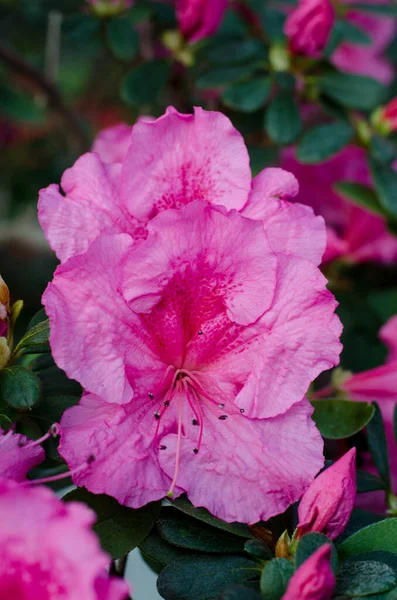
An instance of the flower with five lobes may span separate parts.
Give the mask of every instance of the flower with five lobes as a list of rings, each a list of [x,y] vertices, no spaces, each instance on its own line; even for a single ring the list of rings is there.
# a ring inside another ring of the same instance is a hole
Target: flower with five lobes
[[[296,179],[279,169],[266,169],[250,184],[248,157],[240,136],[224,116],[197,110],[194,117],[170,111],[158,121],[139,123],[133,128],[130,147],[122,164],[101,163],[99,155],[87,155],[67,174],[68,190],[64,198],[53,187],[42,195],[45,204],[44,227],[52,245],[65,252],[54,231],[70,232],[68,252],[76,254],[59,267],[43,298],[51,323],[51,345],[56,362],[87,389],[79,405],[67,411],[62,420],[61,453],[73,470],[86,463],[89,455],[96,459],[76,474],[73,480],[93,492],[111,494],[121,503],[135,508],[169,494],[176,496],[186,491],[194,506],[204,506],[221,519],[252,523],[281,512],[301,496],[323,464],[321,437],[310,417],[313,410],[304,396],[312,379],[338,361],[341,325],[334,313],[336,303],[317,267],[325,245],[323,224],[301,205],[290,205],[283,198],[297,192]],[[106,173],[114,184],[113,195],[101,200],[106,207],[121,201],[125,213],[140,221],[144,235],[136,236],[137,223],[130,218],[114,219],[114,231],[87,230],[94,241],[85,239],[80,224],[69,220],[68,206],[83,216],[86,206],[90,216]],[[82,165],[102,167],[83,175]],[[51,198],[55,198],[57,221],[51,214]]]
[[[335,578],[330,563],[332,548],[330,544],[324,544],[309,557],[297,570],[290,580],[288,586],[286,593],[282,596],[282,600],[331,600],[335,587]]]
[[[129,592],[127,583],[123,580],[109,577],[106,570],[111,559],[101,550],[98,540],[90,528],[95,521],[95,514],[83,504],[72,502],[67,504],[58,499],[52,491],[43,487],[30,488],[21,486],[14,482],[0,479],[0,513],[3,517],[0,526],[0,597],[5,600],[50,600],[54,598],[63,600],[125,600]]]
[[[332,540],[337,538],[344,530],[352,512],[356,495],[356,474],[355,465],[356,449],[352,448],[341,458],[317,477],[304,494],[300,502],[298,509],[299,520],[297,530],[297,538],[309,532],[322,532]]]
[[[229,0],[176,0],[176,13],[180,28],[185,38],[190,42],[194,43],[215,33],[221,22]]]
[[[298,7],[289,15],[286,21],[284,30],[289,42],[289,46],[292,53],[304,55],[311,57],[318,57],[328,41],[335,17],[334,9],[331,0],[300,0]]]

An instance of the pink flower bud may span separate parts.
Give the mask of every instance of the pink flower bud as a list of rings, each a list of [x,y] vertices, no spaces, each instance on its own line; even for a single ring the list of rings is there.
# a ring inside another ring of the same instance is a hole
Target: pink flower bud
[[[211,35],[218,29],[227,6],[228,0],[177,0],[176,7],[176,11],[179,24],[181,30],[186,39],[190,42],[196,42]]]
[[[321,51],[325,46],[328,40],[334,21],[334,11],[332,3],[328,0],[300,0],[298,7],[293,11],[287,19],[284,30],[285,33],[289,39],[289,45],[290,49],[293,54],[301,54],[312,57],[318,57]]]
[[[290,580],[286,593],[283,595],[282,600],[331,600],[335,585],[335,579],[331,568],[330,561],[332,548],[329,544],[324,544],[305,561],[297,570]]]
[[[396,97],[388,103],[384,109],[383,114],[383,121],[386,121],[391,131],[397,131],[397,97]]]
[[[337,538],[344,530],[350,517],[354,504],[356,492],[355,461],[356,449],[354,447],[334,464],[319,475],[313,482],[303,496],[299,505],[298,512],[299,520],[297,533],[299,537],[309,532],[322,532],[331,539]]]

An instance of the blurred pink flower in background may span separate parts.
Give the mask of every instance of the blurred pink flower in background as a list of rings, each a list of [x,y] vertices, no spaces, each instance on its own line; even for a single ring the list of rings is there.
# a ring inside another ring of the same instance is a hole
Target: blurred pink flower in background
[[[43,440],[33,441],[20,434],[14,433],[13,430],[6,432],[0,429],[0,478],[9,479],[20,482],[25,480],[29,470],[41,463],[45,457],[44,449],[39,445]],[[46,439],[50,436],[45,436]]]
[[[344,199],[335,191],[333,186],[337,183],[345,180],[370,185],[371,181],[364,150],[351,146],[340,152],[335,156],[324,162],[315,166],[302,164],[297,160],[293,149],[288,149],[283,152],[281,166],[295,175],[299,182],[300,188],[297,200],[312,207],[315,213],[324,216],[327,228],[327,247],[323,260],[326,262],[340,258],[356,263],[368,261],[377,261],[385,263],[393,263],[397,258],[397,238],[389,233],[385,222],[382,218]]]
[[[335,16],[333,6],[330,0],[300,0],[298,7],[293,10],[286,20],[284,31],[289,41],[289,48],[293,54],[300,54],[312,57],[318,57],[325,46],[328,40],[334,21]]]
[[[215,33],[221,22],[229,0],[176,0],[176,11],[177,17],[181,31],[184,36],[189,42],[194,43]]]
[[[121,600],[127,598],[129,592],[127,583],[123,580],[109,577],[106,571],[111,559],[101,550],[98,540],[90,528],[95,521],[95,514],[82,503],[62,503],[50,489],[42,487],[23,487],[13,482],[0,479],[0,513],[3,517],[0,526],[0,598],[16,600],[61,598],[67,600]]]
[[[282,600],[331,600],[335,586],[335,578],[332,571],[330,562],[332,549],[330,545],[324,544],[309,557],[297,570],[290,580],[286,593],[282,596]]]
[[[297,531],[299,537],[310,532],[322,532],[332,540],[337,538],[344,530],[348,522],[353,509],[356,495],[356,471],[355,467],[356,449],[352,448],[342,457],[318,476],[310,486],[301,499],[298,509],[299,521]]]
[[[345,18],[352,24],[357,26],[370,36],[371,40],[371,44],[367,45],[361,45],[345,42],[340,45],[332,55],[331,60],[336,67],[341,70],[348,73],[366,75],[374,78],[383,83],[387,84],[391,82],[393,78],[394,72],[393,66],[384,55],[384,52],[393,39],[396,31],[396,22],[394,18],[367,12],[361,9],[354,10],[353,6],[348,11]],[[389,1],[377,0],[376,4],[389,4]],[[353,5],[356,0],[352,0],[348,5]],[[372,0],[365,0],[369,4],[373,4]]]

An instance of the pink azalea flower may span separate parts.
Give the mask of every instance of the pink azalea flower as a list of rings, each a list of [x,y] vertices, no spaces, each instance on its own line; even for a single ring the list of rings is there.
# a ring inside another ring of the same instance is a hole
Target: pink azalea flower
[[[297,200],[312,207],[315,213],[323,215],[327,226],[327,249],[323,258],[324,262],[340,258],[356,263],[368,261],[377,261],[385,263],[393,263],[397,258],[397,238],[388,232],[386,225],[383,219],[358,206],[344,199],[334,191],[333,186],[340,181],[346,180],[369,185],[371,182],[364,150],[354,147],[348,147],[332,158],[316,166],[306,165],[298,162],[292,149],[284,151],[282,161],[282,167],[293,173],[298,178],[300,185],[300,191]]]
[[[94,145],[95,152],[85,154],[63,175],[61,183],[64,195],[60,193],[58,186],[51,185],[40,193],[39,208],[39,219],[50,245],[61,261],[84,252],[99,234],[126,232],[138,240],[146,237],[146,225],[157,213],[167,208],[180,208],[194,200],[201,200],[239,210],[251,218],[272,219],[274,228],[268,227],[267,233],[276,251],[278,240],[288,236],[288,247],[291,252],[319,264],[323,255],[324,229],[321,217],[315,217],[312,210],[297,204],[291,204],[285,199],[298,194],[298,184],[293,176],[278,169],[266,169],[251,182],[249,159],[243,138],[224,115],[196,108],[194,115],[184,115],[170,108],[165,115],[154,121],[142,117],[132,130],[124,124],[100,133]]]
[[[349,520],[354,505],[356,494],[356,474],[355,465],[356,449],[352,448],[341,458],[317,477],[304,494],[300,502],[298,510],[299,521],[297,532],[298,537],[310,532],[322,532],[332,540],[337,538],[344,530]]]
[[[0,429],[0,478],[7,479],[11,479],[18,482],[24,481],[29,470],[41,463],[45,457],[44,451],[40,444],[50,436],[48,434],[39,440],[35,441],[30,440],[23,435],[14,433],[12,429],[6,433]]]
[[[391,131],[397,131],[397,96],[386,105],[383,111],[382,120],[386,122]]]
[[[340,322],[334,314],[335,303],[318,268],[308,260],[294,254],[288,236],[282,236],[275,245],[271,222],[251,219],[198,200],[179,210],[164,210],[149,222],[147,239],[137,244],[128,233],[98,237],[85,254],[76,256],[60,267],[42,298],[51,321],[51,344],[56,362],[89,391],[78,406],[67,411],[63,417],[60,451],[72,469],[84,464],[90,454],[96,456],[93,464],[75,474],[74,481],[96,493],[106,492],[128,506],[137,507],[170,494],[178,495],[185,491],[195,506],[204,506],[221,519],[251,523],[283,511],[302,494],[322,465],[322,440],[310,417],[312,410],[304,395],[312,379],[338,361]],[[213,183],[214,194],[231,189],[227,180]],[[153,206],[161,191],[149,180]],[[187,191],[198,180],[183,182]],[[237,203],[239,189],[228,200]],[[251,209],[259,190],[254,189]],[[159,178],[154,165],[154,181]]]
[[[341,70],[348,73],[366,75],[374,78],[385,84],[390,84],[394,76],[394,71],[393,67],[384,55],[385,50],[393,39],[396,31],[396,26],[394,18],[372,14],[361,10],[350,9],[347,13],[346,17],[348,21],[357,26],[369,35],[371,39],[371,45],[358,45],[347,42],[340,45],[333,54],[331,59],[334,65]],[[380,4],[388,4],[388,1],[380,0],[376,1]],[[369,4],[374,3],[370,0]]]
[[[330,0],[300,0],[298,7],[294,9],[288,17],[285,24],[285,33],[288,38],[290,50],[294,54],[300,54],[312,57],[318,57],[327,43],[335,18],[334,8]]]
[[[365,401],[375,401],[379,404],[385,424],[386,435],[388,441],[390,462],[393,488],[397,491],[397,452],[393,429],[394,410],[397,403],[397,316],[394,316],[381,328],[379,337],[389,349],[389,355],[385,364],[381,366],[359,373],[353,374],[340,384],[340,388],[347,393],[352,400]]]
[[[107,577],[106,570],[110,559],[101,549],[97,540],[90,528],[95,520],[95,514],[84,505],[79,503],[63,504],[49,488],[40,487],[32,488],[23,487],[0,478],[0,514],[7,517],[1,519],[0,530],[0,597],[5,599],[24,600],[28,598],[34,600],[49,600],[53,598],[68,600],[121,600],[128,596],[128,585],[124,580]]]
[[[176,13],[180,28],[184,36],[189,42],[194,43],[215,33],[220,25],[229,0],[176,0]]]
[[[331,600],[335,586],[335,578],[332,571],[330,562],[332,549],[330,545],[324,544],[305,561],[297,570],[290,580],[286,593],[283,595],[282,600]]]

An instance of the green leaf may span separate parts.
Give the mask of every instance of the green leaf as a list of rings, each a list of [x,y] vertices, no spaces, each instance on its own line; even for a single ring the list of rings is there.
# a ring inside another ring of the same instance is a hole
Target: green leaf
[[[134,28],[130,19],[126,17],[120,17],[111,19],[106,29],[106,39],[113,54],[119,59],[125,61],[131,61],[137,56],[139,48],[139,36]]]
[[[218,600],[261,600],[262,596],[256,591],[252,589],[245,587],[241,585],[235,585],[228,588],[222,592],[218,598]]]
[[[0,111],[4,117],[15,121],[28,122],[34,124],[40,124],[44,122],[46,114],[46,109],[38,103],[36,99],[24,93],[6,87],[0,86]]]
[[[48,318],[47,316],[44,308],[41,308],[32,318],[29,322],[27,329],[27,331],[31,330],[33,327],[42,322],[47,320]]]
[[[367,596],[371,594],[386,592],[395,586],[397,580],[394,572],[392,568],[386,564],[370,560],[358,561],[347,561],[339,568],[335,592],[338,595],[343,595],[356,597]]]
[[[346,107],[361,110],[371,110],[382,104],[386,97],[387,89],[377,81],[368,77],[359,75],[352,75],[338,72],[320,76],[317,81],[320,91],[325,95]]]
[[[376,194],[369,186],[347,181],[342,181],[334,184],[334,189],[344,197],[351,201],[375,214],[383,217],[386,213],[380,204]]]
[[[264,47],[261,42],[253,38],[249,38],[218,36],[209,43],[205,50],[206,58],[212,63],[216,65],[225,65],[238,64],[255,59],[260,55],[264,55]]]
[[[192,555],[176,559],[169,563],[161,572],[157,581],[157,587],[160,594],[165,600],[210,600],[220,594],[225,587],[234,584],[241,584],[259,577],[258,565],[248,559],[235,556],[212,556]]]
[[[162,538],[169,543],[182,548],[204,552],[220,553],[224,554],[231,553],[240,553],[244,551],[244,542],[242,538],[204,524],[182,513],[173,507],[162,509],[161,515],[157,523],[158,530]]]
[[[393,316],[394,316],[396,312],[397,300],[397,287],[387,289],[379,290],[372,292],[369,296],[369,303],[371,307],[376,313],[383,322],[385,322]]]
[[[260,584],[262,596],[267,600],[280,600],[287,588],[289,580],[293,574],[293,567],[290,561],[283,558],[276,558],[266,564],[262,572]]]
[[[334,27],[337,33],[344,40],[348,41],[349,43],[367,46],[369,46],[372,44],[372,40],[370,36],[364,31],[360,28],[349,21],[341,20],[336,20]]]
[[[397,217],[397,174],[391,166],[383,162],[381,162],[373,158],[370,158],[370,164],[371,172],[374,183],[379,199],[381,205],[388,214],[394,217]]]
[[[200,74],[196,81],[197,88],[203,90],[217,88],[249,77],[251,73],[253,73],[258,66],[256,62],[252,61],[249,65],[244,65],[228,66],[216,68],[210,68]]]
[[[265,560],[270,560],[274,558],[273,552],[271,550],[268,545],[265,544],[262,540],[256,539],[252,539],[246,541],[244,545],[244,550],[249,554],[254,557],[259,558]]]
[[[4,430],[2,431],[8,431],[12,424],[12,420],[7,416],[3,414],[0,414],[0,428]]]
[[[58,396],[50,396],[42,398],[38,404],[34,408],[32,416],[33,418],[38,420],[49,427],[52,423],[59,422],[65,411],[69,408],[78,404],[80,397],[72,395],[60,395]]]
[[[139,546],[142,553],[150,559],[162,565],[166,565],[174,559],[191,554],[188,550],[176,547],[168,543],[163,539],[160,536],[155,530],[152,530]]]
[[[389,488],[390,484],[390,471],[388,449],[384,424],[381,412],[377,404],[373,402],[374,412],[373,417],[366,430],[368,446],[375,466],[382,480],[386,483]]]
[[[40,379],[42,386],[42,392],[43,398],[58,396],[72,396],[81,397],[82,393],[82,388],[76,381],[69,379],[64,372],[56,366],[50,353],[38,356],[31,364],[32,370]]]
[[[337,538],[337,543],[342,543],[346,539],[365,527],[381,521],[385,519],[385,517],[365,510],[357,509],[353,509],[353,510],[347,525],[343,533]]]
[[[21,410],[31,409],[38,401],[40,397],[41,387],[39,378],[33,373],[20,366],[11,366],[5,368],[0,371],[0,400],[6,403],[13,408]]]
[[[313,418],[322,436],[329,439],[341,439],[350,437],[364,428],[371,420],[374,414],[374,406],[365,402],[353,402],[348,400],[330,399],[325,400],[315,400],[311,402],[314,407]]]
[[[351,5],[345,5],[345,8],[350,10],[368,12],[379,15],[397,17],[397,7],[392,4],[373,4],[359,3],[355,3]]]
[[[184,513],[212,526],[244,538],[252,538],[253,536],[248,526],[240,523],[227,523],[213,516],[204,508],[195,508],[190,502],[186,496],[184,494],[178,498],[170,501],[173,506]]]
[[[360,530],[342,542],[338,547],[338,553],[341,559],[344,560],[350,557],[366,552],[377,551],[387,551],[397,555],[397,518],[389,518],[370,525]]]
[[[291,92],[286,90],[281,90],[268,106],[265,117],[265,128],[270,138],[275,142],[281,145],[287,145],[294,141],[301,131],[302,125],[299,109]]]
[[[375,160],[389,164],[396,159],[397,155],[397,149],[395,145],[387,139],[378,135],[372,135],[370,142],[370,151]]]
[[[283,12],[276,10],[274,6],[266,6],[264,2],[262,8],[260,12],[261,23],[264,30],[266,34],[270,39],[273,44],[278,42],[282,42],[285,40],[284,27],[286,16]]]
[[[248,113],[256,111],[263,106],[270,94],[272,86],[271,78],[267,76],[259,77],[252,80],[237,83],[228,88],[223,92],[222,97],[223,103],[233,109]]]
[[[325,544],[328,544],[332,546],[331,562],[334,573],[337,571],[338,565],[338,559],[335,547],[329,539],[324,534],[316,532],[305,534],[299,541],[294,559],[295,569],[297,569],[319,548]]]
[[[120,558],[141,544],[151,530],[158,517],[160,510],[160,502],[153,502],[139,509],[132,509],[121,505],[114,499],[105,495],[96,495],[89,492],[85,488],[81,488],[68,493],[63,499],[68,502],[73,501],[82,502],[89,506],[97,515],[97,521],[93,528],[100,539],[102,547],[115,559]]]
[[[50,330],[50,326],[48,318],[46,320],[38,323],[29,330],[20,341],[16,347],[13,353],[16,356],[23,354],[35,354],[50,351],[49,342]]]
[[[123,100],[132,106],[153,105],[159,98],[167,82],[169,74],[169,66],[166,61],[159,60],[150,62],[146,62],[131,69],[124,79],[122,84],[121,93]]]
[[[385,482],[381,479],[372,474],[367,472],[368,471],[357,470],[356,476],[357,480],[357,493],[364,493],[372,491],[381,490],[385,490],[387,486]]]
[[[300,162],[312,164],[322,162],[336,154],[348,144],[355,132],[348,123],[342,122],[338,122],[316,127],[306,132],[302,137],[297,148],[297,157]]]

